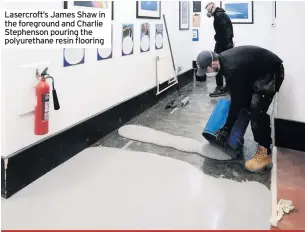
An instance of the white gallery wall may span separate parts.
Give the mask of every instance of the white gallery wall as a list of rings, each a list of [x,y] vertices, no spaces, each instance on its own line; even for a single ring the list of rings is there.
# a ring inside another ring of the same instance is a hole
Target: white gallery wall
[[[63,68],[63,49],[4,49],[2,53],[3,61],[2,65],[3,89],[4,93],[2,101],[3,105],[3,147],[2,156],[6,156],[40,140],[75,124],[124,101],[142,93],[156,86],[155,73],[155,56],[170,56],[165,29],[164,30],[164,49],[156,51],[154,45],[155,24],[163,23],[163,19],[158,20],[152,19],[136,19],[136,1],[115,1],[114,10],[114,22],[113,59],[98,61],[96,49],[86,49],[84,64]],[[49,72],[55,79],[56,88],[61,107],[59,111],[53,111],[52,101],[50,105],[50,123],[49,134],[45,136],[34,136],[34,113],[26,113],[25,106],[34,106],[35,102],[34,87],[37,83],[35,76],[36,66],[42,70],[44,66],[49,66]],[[178,15],[179,9],[178,2],[163,1],[161,5],[162,11],[166,16],[176,65],[182,67],[182,71],[187,71],[192,67],[191,56],[188,49],[192,46],[191,31],[179,31]],[[58,9],[63,8],[63,1],[37,2],[23,2],[9,1],[5,3],[5,7],[19,9]],[[134,54],[122,57],[121,47],[122,33],[122,24],[134,23]],[[140,53],[140,23],[149,22],[151,30],[151,51],[144,53]]]
[[[273,50],[273,40],[272,33],[274,33],[274,28],[271,27],[272,21],[272,1],[254,1],[253,5],[254,17],[254,24],[233,24],[234,35],[234,39],[236,46],[247,45],[255,45],[263,47],[268,49]],[[195,60],[198,53],[202,50],[207,49],[214,50],[215,42],[214,37],[215,33],[213,25],[213,17],[209,18],[206,16],[205,5],[212,1],[202,1],[201,27],[199,30],[199,36],[200,40],[198,42],[194,42],[193,51],[193,56]],[[220,7],[220,2],[215,0],[216,5]]]
[[[170,56],[166,35],[164,29],[164,49],[155,51],[154,44],[155,24],[163,23],[163,19],[136,19],[136,1],[115,1],[114,8],[114,16],[113,59],[97,61],[96,49],[85,49],[85,63],[70,67],[63,67],[63,49],[2,49],[2,80],[2,150],[1,155],[5,157],[19,150],[65,129],[150,89],[156,85],[155,74],[155,56]],[[292,55],[291,50],[304,49],[305,38],[288,34],[301,27],[304,20],[301,15],[304,3],[284,2],[279,4],[278,14],[284,18],[278,20],[276,29],[281,37],[279,41],[280,55],[284,59],[288,74],[285,81],[285,87],[280,97],[283,104],[279,103],[280,116],[287,118],[305,121],[305,104],[301,104],[301,99],[305,97],[302,87],[305,83],[301,72],[293,66],[295,57],[301,58],[301,51],[296,55]],[[202,2],[201,24],[199,38],[199,42],[192,42],[192,24],[189,31],[179,31],[179,1],[162,1],[162,12],[166,15],[176,66],[181,66],[183,71],[189,70],[192,66],[192,61],[202,49],[214,49],[214,39],[213,18],[208,19],[205,14],[204,7],[207,2]],[[35,100],[34,87],[37,83],[35,72],[36,67],[42,70],[45,66],[49,66],[49,72],[55,79],[56,88],[61,107],[60,111],[54,111],[51,102],[49,135],[39,136],[34,135],[34,112],[28,112],[29,108],[34,110]],[[272,11],[272,2],[254,2],[254,25],[240,25],[234,24],[234,29],[236,45],[253,44],[274,50],[274,35],[275,29],[271,27]],[[63,8],[63,1],[44,1],[28,2],[6,1],[4,7],[19,9],[58,9]],[[134,54],[126,56],[121,55],[122,24],[134,23]],[[151,51],[144,53],[140,53],[140,25],[145,22],[150,23],[151,35]],[[287,98],[283,97],[292,87],[296,91]],[[292,108],[289,113],[281,108],[281,104]],[[304,65],[298,61],[298,67],[304,69]],[[288,22],[293,22],[297,25],[289,27]],[[281,25],[286,29],[278,30]],[[293,81],[286,81],[289,77]],[[192,4],[189,5],[192,13]],[[296,10],[301,13],[295,14]]]
[[[275,33],[276,52],[281,57],[284,62],[285,72],[285,79],[281,88],[278,99],[278,117],[284,119],[305,122],[305,77],[305,67],[304,62],[305,60],[304,56],[305,52],[305,28],[304,24],[305,20],[305,16],[304,12],[305,6],[305,1],[279,1],[277,4],[277,13]]]

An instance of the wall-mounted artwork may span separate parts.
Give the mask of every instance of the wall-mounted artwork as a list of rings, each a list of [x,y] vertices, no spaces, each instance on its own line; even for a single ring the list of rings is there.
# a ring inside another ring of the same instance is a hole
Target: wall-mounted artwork
[[[197,29],[192,29],[192,41],[199,41],[199,30]]]
[[[161,17],[161,1],[136,1],[136,17],[139,18],[158,19],[162,18]]]
[[[150,24],[148,23],[142,23],[141,26],[141,32],[140,45],[140,49],[141,53],[144,52],[146,52],[150,50]]]
[[[230,18],[233,24],[253,24],[254,22],[253,5],[253,1],[224,1],[220,3],[220,6],[225,10],[227,14]]]
[[[190,6],[189,1],[179,1],[179,30],[189,30],[190,24]]]
[[[163,47],[163,24],[156,24],[155,39],[155,48],[156,50],[164,48]]]
[[[82,64],[84,64],[85,60],[85,49],[83,48],[64,48],[63,51],[63,66],[66,67]]]
[[[193,1],[193,12],[196,13],[200,13],[201,11],[201,1]]]
[[[114,1],[64,1],[64,9],[80,8],[85,7],[90,7],[102,9],[106,9],[110,8],[111,10],[111,17],[113,21],[114,19]]]
[[[97,60],[104,60],[112,58],[113,42],[113,26],[112,24],[111,33],[111,48],[97,48]]]
[[[123,24],[122,29],[122,56],[130,55],[133,54],[134,42],[134,25],[132,24]]]
[[[200,27],[200,25],[201,19],[200,14],[196,13],[192,15],[194,16],[193,17],[192,26],[195,27]]]
[[[64,1],[64,9],[80,9],[90,7],[94,8],[103,9],[111,8],[111,14],[112,21],[114,18],[114,2],[112,1]],[[67,48],[63,49],[63,63],[64,67],[75,66],[73,65],[83,64],[85,61],[85,49],[83,48]]]

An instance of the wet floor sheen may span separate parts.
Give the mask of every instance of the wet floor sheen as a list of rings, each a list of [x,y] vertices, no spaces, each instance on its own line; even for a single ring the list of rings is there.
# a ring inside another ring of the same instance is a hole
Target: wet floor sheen
[[[269,229],[269,221],[271,210],[270,171],[256,174],[250,173],[243,168],[244,160],[216,160],[204,157],[200,154],[183,152],[179,150],[126,139],[114,131],[93,146],[78,154],[32,183],[9,199],[2,199],[2,229],[185,229]],[[208,98],[208,93],[215,86],[212,80],[205,83],[192,83],[180,91],[190,97],[190,103],[183,108],[173,111],[172,109],[164,110],[165,106],[173,96],[162,101],[147,111],[132,120],[129,124],[141,125],[174,135],[186,137],[203,142],[202,131],[217,101]],[[247,160],[254,154],[256,147],[249,127],[246,135],[244,155]]]
[[[165,109],[166,104],[179,95],[175,93],[142,114],[132,120],[126,124],[142,125],[177,136],[181,136],[195,139],[202,142],[205,140],[201,134],[204,127],[218,99],[220,98],[212,99],[207,95],[215,89],[215,80],[211,78],[206,82],[193,82],[186,86],[181,90],[181,94],[190,97],[190,103],[182,108],[178,105],[178,109]],[[259,173],[251,173],[244,169],[244,162],[252,157],[256,151],[256,147],[250,126],[249,126],[245,136],[244,160],[240,160],[220,161],[202,157],[202,155],[183,152],[172,148],[162,147],[151,144],[126,139],[121,136],[115,131],[96,143],[94,146],[104,146],[118,148],[123,148],[129,150],[149,152],[185,161],[193,165],[207,174],[216,177],[231,179],[241,182],[246,180],[259,182],[270,188],[270,170]]]
[[[83,151],[34,182],[7,200],[2,200],[2,229],[56,229],[89,229],[93,230],[98,229],[269,229],[269,220],[271,212],[271,192],[263,185],[255,181],[243,183],[226,179],[216,178],[206,175],[192,165],[179,160],[150,153],[130,151],[121,149],[100,147],[92,147]]]

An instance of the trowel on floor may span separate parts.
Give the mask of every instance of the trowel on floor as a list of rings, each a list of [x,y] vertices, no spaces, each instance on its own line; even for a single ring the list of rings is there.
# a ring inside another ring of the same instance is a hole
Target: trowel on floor
[[[238,118],[235,123],[233,127],[229,136],[228,142],[226,147],[220,147],[233,158],[240,158],[242,154],[244,142],[244,136],[248,126],[250,119],[248,110],[242,109],[239,114]],[[209,142],[220,146],[216,139],[216,133],[219,129],[223,127],[226,121],[229,111],[230,104],[230,100],[226,99],[220,99],[217,103],[204,129],[202,133],[203,137],[207,139]]]
[[[178,98],[171,101],[166,105],[165,109],[172,108],[176,108],[178,106],[177,102],[179,103],[180,101],[180,106],[182,107],[188,104],[189,102],[189,97],[181,95]],[[179,93],[180,95],[180,92]],[[181,99],[183,100],[180,100]]]

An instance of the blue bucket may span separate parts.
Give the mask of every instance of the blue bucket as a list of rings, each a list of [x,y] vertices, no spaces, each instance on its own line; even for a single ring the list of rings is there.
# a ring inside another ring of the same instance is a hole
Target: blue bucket
[[[208,141],[215,141],[215,135],[216,131],[223,127],[226,121],[228,115],[230,104],[230,100],[228,99],[220,99],[217,103],[205,127],[202,134]]]

